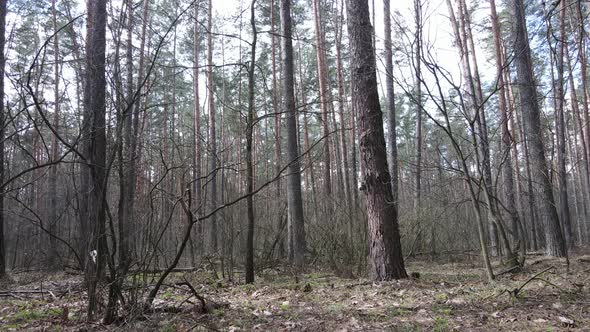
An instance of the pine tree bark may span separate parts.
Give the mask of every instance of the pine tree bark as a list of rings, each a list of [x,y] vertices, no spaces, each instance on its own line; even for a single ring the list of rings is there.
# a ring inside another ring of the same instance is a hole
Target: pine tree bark
[[[545,154],[545,148],[542,139],[542,130],[540,118],[540,109],[538,104],[531,56],[526,28],[526,21],[523,0],[512,0],[513,17],[515,30],[514,43],[515,55],[514,59],[517,70],[517,84],[520,94],[520,102],[524,120],[526,122],[525,134],[529,147],[532,176],[537,184],[537,193],[540,201],[539,208],[544,228],[546,240],[545,251],[547,255],[559,257],[567,256],[567,251],[560,225],[552,189],[550,176]]]
[[[383,122],[377,87],[375,60],[371,37],[372,31],[367,0],[347,0],[347,9],[348,31],[350,47],[351,89],[352,107],[358,112],[361,162],[364,170],[363,177],[363,184],[367,205],[367,211],[369,235],[369,275],[372,280],[385,280],[403,278],[407,277],[402,254],[398,222],[396,216],[395,206],[391,203],[393,199],[389,172],[387,168],[387,158],[386,147],[383,132]]]
[[[511,152],[513,144],[508,125],[509,121],[507,110],[506,93],[504,78],[504,64],[503,62],[499,20],[497,14],[495,0],[490,0],[492,29],[493,33],[495,52],[496,72],[498,93],[500,116],[502,153],[501,157],[503,161],[502,165],[503,185],[506,207],[510,216],[513,238],[513,242],[519,240],[518,229],[520,222],[516,206],[513,171],[512,153]]]
[[[287,179],[287,195],[288,201],[290,230],[293,235],[289,237],[293,239],[292,251],[293,263],[299,271],[304,263],[305,246],[306,248],[305,240],[304,217],[301,190],[301,172],[300,168],[296,118],[297,114],[295,106],[294,89],[294,67],[292,37],[291,16],[291,0],[280,0],[280,7],[282,55],[282,71],[283,87],[282,91],[283,99],[283,111],[286,115],[287,133],[287,160],[289,172]]]
[[[88,319],[92,320],[96,311],[96,291],[98,280],[102,276],[107,253],[105,226],[106,212],[105,214],[106,174],[105,166],[106,156],[106,131],[105,110],[106,82],[105,75],[106,23],[107,19],[106,8],[106,1],[87,1],[88,19],[86,63],[86,68],[84,120],[82,131],[82,151],[85,161],[82,165],[82,202],[86,205],[80,216],[82,223],[87,225],[87,234],[80,234],[90,240],[82,254],[90,256],[85,269],[88,286]]]

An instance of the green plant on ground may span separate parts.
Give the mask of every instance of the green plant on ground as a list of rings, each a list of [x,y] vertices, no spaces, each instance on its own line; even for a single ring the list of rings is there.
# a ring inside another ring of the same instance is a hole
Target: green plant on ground
[[[433,331],[438,332],[443,332],[448,331],[448,321],[446,318],[437,316],[434,320],[434,324]]]

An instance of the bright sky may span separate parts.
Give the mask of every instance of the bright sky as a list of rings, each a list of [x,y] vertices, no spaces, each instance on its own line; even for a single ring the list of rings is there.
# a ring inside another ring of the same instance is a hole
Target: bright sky
[[[446,0],[423,0],[424,20],[425,27],[423,39],[434,46],[436,56],[443,67],[451,72],[453,77],[457,80],[460,78],[458,53],[453,45],[452,28],[449,21]],[[234,15],[240,10],[240,1],[242,2],[241,8],[247,8],[251,5],[249,0],[214,0],[213,5],[217,17],[224,17]],[[406,24],[413,30],[414,26],[413,13],[413,0],[395,0],[391,1],[392,21],[396,19],[396,11],[398,11],[406,21]],[[376,8],[375,13],[375,27],[378,52],[382,48],[383,32],[383,4],[382,0],[368,0],[370,8],[374,4]],[[480,69],[484,78],[488,77],[492,77],[495,70],[492,64],[485,63],[485,57],[482,50],[478,49],[477,55],[480,62]],[[489,15],[489,7],[486,0],[484,5],[475,10],[473,22],[478,22]]]

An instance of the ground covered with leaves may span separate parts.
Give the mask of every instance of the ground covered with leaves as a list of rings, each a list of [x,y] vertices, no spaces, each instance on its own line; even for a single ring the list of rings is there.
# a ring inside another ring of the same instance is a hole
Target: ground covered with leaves
[[[16,273],[11,275],[12,281],[0,284],[0,331],[78,331],[82,330],[161,331],[251,331],[479,331],[590,331],[590,256],[581,253],[570,258],[569,269],[565,260],[545,258],[541,256],[529,256],[525,268],[517,273],[509,273],[499,276],[495,282],[487,283],[477,257],[470,261],[450,263],[410,260],[407,268],[415,277],[405,280],[386,282],[374,282],[364,279],[343,279],[323,271],[311,271],[297,278],[280,269],[271,269],[261,273],[255,284],[248,285],[213,279],[209,272],[175,273],[154,302],[154,310],[133,320],[110,326],[86,322],[84,315],[86,297],[81,276],[73,274]],[[205,311],[189,289],[176,281],[188,281],[206,301]]]

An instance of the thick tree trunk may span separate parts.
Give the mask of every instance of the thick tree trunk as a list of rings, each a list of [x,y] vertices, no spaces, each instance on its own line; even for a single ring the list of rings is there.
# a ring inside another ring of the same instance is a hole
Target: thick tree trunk
[[[531,55],[526,28],[526,21],[523,0],[513,0],[515,35],[514,48],[516,50],[514,60],[516,64],[521,107],[526,124],[525,129],[526,138],[529,146],[532,175],[537,184],[537,193],[540,200],[539,208],[546,236],[546,254],[550,256],[562,257],[568,255],[561,229],[553,195],[550,176],[545,155],[545,149],[542,139],[542,130],[540,118],[540,109],[538,104],[533,72]]]
[[[490,0],[492,28],[494,37],[495,55],[497,81],[500,116],[502,153],[501,158],[503,161],[502,165],[503,185],[506,208],[510,216],[511,226],[513,237],[513,242],[520,240],[518,234],[519,216],[516,208],[517,202],[515,196],[512,160],[512,138],[508,127],[509,121],[507,110],[506,93],[504,78],[504,66],[502,54],[502,49],[499,22],[496,7],[495,0]]]
[[[289,214],[289,229],[293,234],[289,237],[293,239],[292,252],[293,262],[299,271],[304,262],[305,246],[305,234],[303,208],[301,192],[301,172],[300,168],[296,118],[297,114],[295,106],[294,89],[294,65],[293,54],[290,0],[281,0],[280,5],[281,31],[281,39],[283,51],[282,67],[283,89],[283,111],[286,115],[287,131],[287,160],[289,172],[287,179],[287,190]]]
[[[87,225],[87,233],[81,235],[90,240],[82,254],[90,256],[86,268],[86,278],[88,285],[88,319],[93,320],[96,309],[96,289],[99,278],[102,276],[107,253],[105,227],[105,205],[106,183],[105,175],[106,145],[105,97],[106,93],[105,65],[106,31],[106,1],[88,1],[88,25],[87,36],[85,98],[84,121],[82,136],[82,153],[86,160],[83,164],[82,181],[87,186],[81,187],[86,206],[80,216],[82,223]]]
[[[386,147],[383,132],[383,121],[378,96],[374,53],[371,38],[372,30],[369,18],[369,13],[367,0],[347,0],[348,33],[350,41],[351,94],[353,107],[359,114],[360,145],[361,161],[364,170],[363,179],[363,185],[367,203],[367,210],[369,234],[369,275],[374,280],[383,280],[403,278],[407,277],[402,254],[398,222],[396,216],[395,206],[391,203],[393,199],[389,172],[387,168],[387,158]]]

